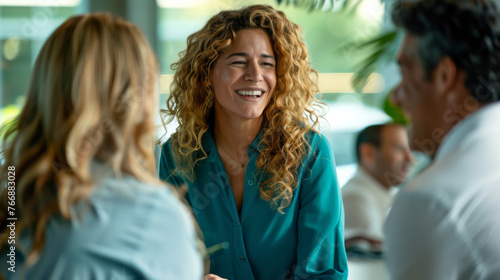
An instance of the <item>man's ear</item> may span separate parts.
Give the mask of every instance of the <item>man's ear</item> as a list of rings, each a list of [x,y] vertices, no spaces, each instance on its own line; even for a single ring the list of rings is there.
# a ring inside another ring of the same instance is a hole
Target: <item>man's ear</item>
[[[374,145],[370,143],[361,143],[359,147],[360,159],[360,163],[363,165],[368,167],[373,165],[375,162],[375,149],[376,149]]]
[[[440,93],[447,93],[452,91],[458,81],[458,71],[457,67],[455,63],[449,56],[444,56],[446,57],[441,58],[436,67],[434,73],[434,77],[437,84],[437,88]]]

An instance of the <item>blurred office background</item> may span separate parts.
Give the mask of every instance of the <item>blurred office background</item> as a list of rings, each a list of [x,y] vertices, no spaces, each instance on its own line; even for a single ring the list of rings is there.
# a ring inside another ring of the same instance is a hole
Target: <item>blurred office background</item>
[[[352,176],[355,170],[354,138],[357,132],[367,125],[389,121],[389,116],[383,112],[382,107],[388,92],[399,81],[399,74],[394,63],[388,64],[384,67],[375,68],[366,85],[359,93],[355,92],[351,84],[353,74],[371,53],[369,49],[359,50],[353,46],[358,43],[366,41],[391,28],[389,17],[390,4],[383,0],[363,0],[355,7],[340,13],[342,1],[335,0],[336,7],[328,7],[331,2],[327,1],[322,12],[320,8],[312,12],[308,7],[294,6],[286,1],[268,0],[90,0],[0,0],[0,54],[1,58],[0,79],[0,119],[2,123],[14,116],[22,105],[29,81],[30,70],[43,43],[53,30],[69,16],[80,13],[100,11],[110,12],[132,21],[142,29],[156,52],[161,66],[161,107],[169,92],[172,71],[169,66],[178,59],[178,55],[185,47],[187,36],[200,28],[210,16],[222,9],[238,8],[244,5],[255,4],[268,4],[284,11],[291,20],[303,27],[313,67],[320,73],[319,81],[322,93],[322,101],[326,102],[325,119],[321,124],[320,129],[329,139],[334,149],[341,186]],[[167,132],[167,137],[172,131],[172,127]]]
[[[178,59],[178,55],[185,47],[187,36],[202,27],[208,18],[222,9],[238,8],[244,5],[255,4],[267,4],[284,11],[290,19],[298,24],[303,28],[313,67],[320,73],[319,81],[322,93],[321,100],[325,102],[325,120],[321,122],[320,130],[327,136],[334,149],[341,187],[354,174],[356,166],[355,162],[354,141],[357,132],[367,125],[389,121],[390,117],[382,109],[388,93],[399,81],[399,74],[395,63],[389,63],[381,67],[375,67],[365,86],[357,93],[351,85],[352,76],[374,51],[369,49],[358,49],[353,46],[368,40],[392,28],[389,17],[391,2],[387,0],[362,0],[355,6],[343,12],[340,11],[342,1],[334,1],[339,6],[311,11],[306,7],[297,7],[284,1],[272,0],[0,0],[0,119],[2,123],[15,116],[23,103],[30,76],[30,70],[43,43],[53,30],[69,16],[87,12],[110,12],[133,22],[142,29],[157,54],[161,68],[160,99],[162,108],[168,95],[172,72],[170,65]],[[350,279],[384,279],[384,268],[379,264],[358,267],[352,263],[353,269]],[[171,126],[166,133],[170,134],[175,127]],[[365,278],[369,273],[373,277]]]

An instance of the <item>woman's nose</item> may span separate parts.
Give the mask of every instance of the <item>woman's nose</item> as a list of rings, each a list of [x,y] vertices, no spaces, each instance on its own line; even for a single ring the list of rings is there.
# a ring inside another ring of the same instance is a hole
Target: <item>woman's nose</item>
[[[258,63],[249,63],[247,68],[245,69],[246,71],[244,78],[249,81],[260,82],[262,79],[262,71],[259,66]]]

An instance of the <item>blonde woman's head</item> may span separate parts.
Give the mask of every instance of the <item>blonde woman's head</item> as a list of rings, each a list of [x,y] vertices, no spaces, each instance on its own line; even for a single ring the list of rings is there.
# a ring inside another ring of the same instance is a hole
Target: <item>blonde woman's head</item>
[[[69,18],[53,32],[43,46],[34,65],[25,105],[13,124],[5,128],[2,154],[5,160],[2,166],[2,174],[6,174],[7,166],[15,166],[17,195],[21,224],[32,228],[34,244],[33,250],[38,251],[43,245],[43,234],[47,218],[54,213],[60,213],[69,218],[69,207],[79,200],[85,198],[92,188],[93,180],[90,170],[91,163],[97,161],[110,166],[116,175],[129,174],[143,181],[155,181],[155,162],[153,152],[154,113],[156,106],[158,68],[155,56],[139,28],[124,20],[105,14],[88,14]],[[2,185],[7,180],[3,176]]]
[[[32,131],[26,127],[20,127],[26,123],[34,123],[39,119],[39,129],[47,143],[57,143],[54,148],[63,155],[69,168],[85,166],[93,158],[108,160],[116,167],[124,161],[129,147],[139,153],[144,152],[143,136],[151,137],[153,129],[153,116],[156,100],[155,90],[158,71],[154,55],[140,30],[129,22],[104,14],[90,14],[70,18],[59,27],[49,38],[41,50],[34,67],[26,104],[19,120],[19,136]],[[19,157],[23,151],[18,151],[14,156]]]

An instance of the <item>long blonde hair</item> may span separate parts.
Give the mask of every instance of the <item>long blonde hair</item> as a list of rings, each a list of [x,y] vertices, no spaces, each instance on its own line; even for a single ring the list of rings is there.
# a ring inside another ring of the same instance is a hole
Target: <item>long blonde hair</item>
[[[306,136],[309,129],[316,132],[315,128],[318,124],[318,116],[313,107],[320,104],[314,95],[320,91],[317,85],[317,72],[311,68],[301,28],[289,20],[284,13],[263,5],[254,5],[238,10],[223,11],[209,19],[203,28],[188,37],[186,50],[180,53],[180,60],[172,65],[172,69],[176,70],[171,88],[171,93],[167,100],[167,109],[161,111],[163,122],[168,123],[176,118],[179,125],[176,132],[171,136],[175,160],[179,163],[179,172],[192,181],[196,178],[192,172],[195,163],[207,157],[202,145],[202,138],[213,122],[213,105],[214,95],[210,73],[220,55],[231,46],[236,33],[243,29],[262,29],[269,35],[277,61],[276,73],[277,77],[277,85],[268,106],[265,111],[262,127],[264,131],[260,144],[262,148],[256,163],[258,168],[269,173],[270,177],[259,188],[262,199],[271,201],[271,205],[281,211],[290,204],[297,181],[297,171],[310,148]]]
[[[28,258],[34,260],[44,245],[45,227],[51,215],[60,214],[71,220],[70,207],[88,196],[93,186],[93,180],[89,165],[94,161],[104,162],[111,167],[116,175],[127,174],[146,182],[157,183],[154,153],[154,113],[156,106],[156,89],[158,70],[156,58],[139,28],[128,22],[105,14],[88,14],[70,18],[54,31],[42,47],[34,66],[25,104],[19,116],[4,130],[0,185],[7,186],[7,172],[10,167],[15,169],[17,233],[29,227],[33,244]],[[6,242],[7,189],[2,188],[0,210],[2,236],[0,247]]]

